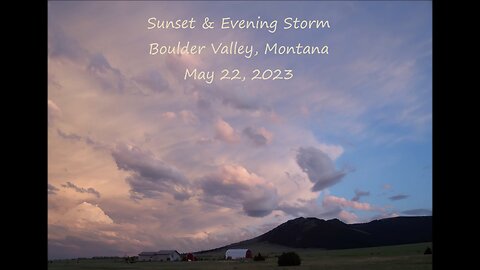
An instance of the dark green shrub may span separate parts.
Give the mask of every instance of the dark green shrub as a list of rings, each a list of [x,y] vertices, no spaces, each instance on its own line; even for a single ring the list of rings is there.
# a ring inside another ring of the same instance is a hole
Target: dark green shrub
[[[256,261],[265,261],[265,257],[264,257],[259,253],[255,256],[254,256],[253,260]]]
[[[432,254],[432,251],[430,247],[427,247],[425,251],[424,250],[424,254]]]
[[[294,252],[289,252],[285,253],[281,253],[283,254],[279,256],[278,261],[278,265],[281,266],[296,266],[301,264],[301,260],[298,254]]]

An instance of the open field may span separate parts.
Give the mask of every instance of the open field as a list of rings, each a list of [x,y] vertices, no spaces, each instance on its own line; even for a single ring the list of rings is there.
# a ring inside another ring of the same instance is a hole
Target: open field
[[[62,269],[71,270],[87,269],[92,270],[122,269],[137,270],[163,269],[170,270],[184,269],[187,270],[242,270],[293,269],[304,270],[308,269],[343,270],[360,270],[364,269],[373,270],[386,269],[397,270],[432,269],[432,255],[424,255],[423,253],[427,246],[432,247],[432,243],[415,244],[381,247],[356,249],[340,250],[298,249],[286,248],[278,246],[262,245],[256,246],[251,248],[254,254],[261,253],[268,256],[267,260],[263,262],[255,262],[251,260],[245,261],[230,261],[218,260],[222,255],[221,251],[214,252],[203,254],[197,257],[210,260],[190,262],[140,262],[129,264],[119,260],[99,259],[79,260],[81,261],[71,260],[55,261],[47,266],[49,270],[58,270]],[[283,251],[293,251],[297,252],[303,261],[300,266],[279,267],[275,256],[279,254]]]

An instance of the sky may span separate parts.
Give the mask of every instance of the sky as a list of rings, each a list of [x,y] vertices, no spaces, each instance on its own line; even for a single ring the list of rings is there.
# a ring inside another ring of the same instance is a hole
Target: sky
[[[397,216],[432,215],[432,9],[430,1],[251,2],[137,2],[55,1],[48,3],[48,254],[50,259],[84,257],[136,255],[141,252],[168,249],[190,252],[214,248],[258,236],[288,220],[298,217],[337,218],[346,223],[356,223]],[[178,41],[205,44],[234,41],[261,49],[266,42],[290,45],[329,45],[329,55],[259,55],[251,59],[238,55],[148,55],[149,43],[175,45]],[[253,20],[259,16],[266,20],[278,20],[280,26],[284,17],[325,20],[330,22],[330,29],[282,30],[271,33],[264,29],[202,30],[200,26],[204,16],[217,22],[224,17]],[[246,73],[253,69],[292,69],[295,77],[289,80],[219,81],[209,84],[199,80],[183,80],[185,69],[194,67],[203,70],[239,69]],[[147,29],[149,17],[168,20],[196,18],[198,24],[196,29]]]

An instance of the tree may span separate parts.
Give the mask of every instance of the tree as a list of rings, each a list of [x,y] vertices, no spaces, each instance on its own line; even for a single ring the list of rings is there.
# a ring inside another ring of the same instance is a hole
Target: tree
[[[265,257],[264,257],[259,253],[255,256],[254,256],[253,260],[256,261],[265,261]]]
[[[278,265],[281,266],[294,266],[299,265],[301,264],[301,260],[299,255],[297,253],[293,252],[289,252],[285,253],[281,253],[283,254],[279,256],[278,261]]]

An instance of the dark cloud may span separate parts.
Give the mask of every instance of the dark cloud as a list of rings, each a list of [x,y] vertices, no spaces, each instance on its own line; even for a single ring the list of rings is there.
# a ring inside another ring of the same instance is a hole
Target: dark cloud
[[[65,58],[76,61],[79,61],[87,57],[88,52],[80,46],[78,42],[66,35],[64,31],[57,26],[53,25],[49,29],[49,40],[48,42],[49,56],[53,58]]]
[[[259,110],[260,106],[257,99],[253,98],[249,98],[248,96],[244,95],[240,95],[238,94],[234,91],[223,91],[223,88],[219,96],[221,99],[223,104],[240,110]]]
[[[98,53],[90,56],[89,61],[87,68],[94,76],[98,81],[101,85],[103,90],[115,91],[123,93],[126,89],[126,85],[128,84],[128,79],[121,73],[119,69],[112,67],[106,58],[103,54]],[[134,90],[132,87],[130,90]]]
[[[165,193],[170,193],[178,200],[185,200],[191,197],[191,193],[189,190],[189,183],[186,177],[178,170],[159,159],[149,152],[143,151],[137,147],[120,144],[112,151],[112,155],[119,169],[131,172],[131,176],[126,178],[127,183],[129,183],[134,199],[139,199],[144,197],[153,198]]]
[[[326,188],[334,185],[341,181],[341,180],[347,173],[343,171],[336,171],[333,161],[324,153],[320,150],[313,147],[309,147],[305,148],[301,147],[298,151],[296,158],[297,163],[303,171],[307,174],[309,179],[315,185],[312,187],[312,191],[320,191]]]
[[[417,216],[428,215],[432,215],[432,211],[428,209],[410,209],[412,210],[407,210],[400,213],[407,215],[413,215]]]
[[[338,171],[336,172],[335,172],[330,175],[326,175],[321,178],[316,182],[312,188],[312,191],[320,191],[326,188],[334,185],[340,181],[346,174],[346,173],[342,171]]]
[[[82,141],[91,146],[98,149],[108,149],[107,146],[90,138],[91,137],[84,137],[74,133],[67,134],[69,133],[64,132],[59,129],[57,129],[57,132],[59,136],[65,139],[69,140],[78,141]]]
[[[53,58],[66,59],[77,62],[82,65],[86,65],[86,68],[90,73],[98,82],[103,90],[114,91],[124,93],[127,89],[133,93],[141,93],[141,90],[134,86],[130,80],[118,69],[112,66],[104,55],[100,53],[93,53],[83,48],[78,42],[66,35],[66,33],[56,26],[52,26],[49,30],[49,56]]]
[[[274,210],[278,207],[278,196],[276,190],[274,189],[263,188],[263,191],[258,196],[251,198],[247,198],[243,205],[243,209],[245,213],[249,216],[254,217],[263,217],[268,215]]]
[[[82,137],[76,134],[70,133],[72,134],[68,134],[63,132],[59,129],[57,129],[57,132],[59,136],[63,138],[68,140],[72,140],[81,141],[82,139]]]
[[[251,127],[246,127],[243,131],[243,133],[250,141],[255,146],[262,146],[267,145],[269,141],[267,137],[265,135]]]
[[[355,192],[355,195],[352,199],[352,201],[359,201],[361,197],[368,196],[370,195],[370,192],[368,191],[362,191],[357,189],[353,192]]]
[[[147,72],[142,74],[135,78],[135,81],[144,86],[150,89],[151,91],[156,92],[163,92],[168,90],[169,88],[169,84],[168,82],[161,73],[156,70],[151,70]]]
[[[405,199],[409,197],[408,195],[398,194],[399,195],[395,195],[388,198],[393,201],[401,200]]]
[[[55,195],[56,193],[56,191],[60,190],[54,186],[50,184],[48,184],[48,194],[51,195]]]
[[[112,67],[106,58],[102,54],[98,53],[96,54],[95,54],[90,57],[90,61],[88,65],[87,69],[93,72],[104,73],[108,71],[112,71],[117,74],[120,74],[120,70],[113,68]]]
[[[61,186],[65,188],[69,188],[73,189],[77,192],[82,193],[87,193],[95,195],[98,198],[100,198],[100,193],[94,189],[90,187],[86,189],[84,188],[79,187],[74,184],[70,182],[65,183],[67,184],[65,184]]]
[[[233,182],[223,182],[221,175],[212,174],[205,177],[201,179],[201,188],[206,195],[214,197],[216,196],[225,197],[225,200],[233,200],[235,201],[240,200],[244,197],[244,193],[249,191],[249,187],[243,183]]]

